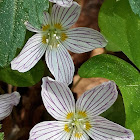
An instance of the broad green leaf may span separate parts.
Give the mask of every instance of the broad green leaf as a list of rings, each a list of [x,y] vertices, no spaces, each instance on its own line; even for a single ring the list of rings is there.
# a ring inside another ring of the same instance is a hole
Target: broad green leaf
[[[80,68],[78,72],[81,77],[89,78],[92,77],[102,77],[107,78],[107,76],[110,80],[114,80],[114,77],[117,85],[135,85],[138,81],[138,77],[140,76],[138,71],[132,66],[130,64],[115,56],[106,54],[101,54],[103,55],[98,55],[94,57],[93,57],[83,64]]]
[[[4,133],[2,132],[0,132],[0,140],[4,140]],[[0,130],[1,128],[1,123],[0,125]]]
[[[121,92],[122,91],[124,103],[125,104],[126,120],[126,127],[130,128],[133,132],[135,136],[135,140],[139,140],[140,138],[140,81],[139,79],[139,84],[131,85],[129,87],[123,86],[120,87]]]
[[[129,2],[133,11],[135,14],[139,14],[140,17],[140,0],[129,0]]]
[[[108,119],[109,120],[114,122],[123,126],[125,126],[125,111],[123,103],[123,100],[120,94],[119,93],[117,100],[116,101],[108,110],[101,114],[101,116],[102,116]]]
[[[4,133],[2,132],[0,132],[0,140],[4,140]]]
[[[29,16],[28,21],[35,27],[39,29],[41,28],[43,21],[43,11],[48,11],[49,5],[49,1],[47,0],[26,0],[24,1],[24,5],[28,10],[28,14]]]
[[[42,19],[43,11],[48,9],[48,0],[8,0],[4,0],[0,2],[0,67],[4,67],[4,66],[8,65],[15,56],[17,48],[22,48],[24,43],[25,36],[26,30],[24,23],[25,21],[29,20],[29,22],[33,23],[36,27],[40,24]]]
[[[118,0],[120,1],[112,0],[105,0],[105,1],[102,6],[99,15],[99,26],[101,30],[101,32],[105,37],[108,41],[108,45],[107,45],[106,49],[112,51],[122,51],[139,69],[140,67],[140,43],[140,38],[139,40],[140,34],[140,18],[139,16],[134,14],[129,4],[128,0]]]
[[[40,81],[44,74],[44,63],[41,61],[39,61],[35,67],[33,67],[30,71],[23,73],[17,72],[19,71],[11,70],[10,66],[5,68],[0,69],[0,80],[5,82],[14,86],[23,87],[31,86],[36,84],[36,83]]]
[[[125,123],[127,128],[131,129],[134,133],[135,137],[135,140],[139,140],[140,136],[140,91],[140,73],[133,67],[128,63],[117,57],[112,55],[103,54],[101,55],[100,55],[93,57],[83,64],[80,68],[78,72],[81,78],[82,77],[86,78],[97,77],[101,77],[109,79],[115,81],[119,88],[122,94],[123,99],[125,108],[126,117],[126,121]],[[120,117],[120,121],[121,123],[121,119]]]
[[[25,18],[27,15],[28,14],[23,11],[23,2],[22,0],[16,1],[18,0],[5,0],[0,3],[0,66],[2,67],[8,64],[14,58],[16,51],[16,49],[22,47],[24,40],[24,38],[26,31],[24,24]]]

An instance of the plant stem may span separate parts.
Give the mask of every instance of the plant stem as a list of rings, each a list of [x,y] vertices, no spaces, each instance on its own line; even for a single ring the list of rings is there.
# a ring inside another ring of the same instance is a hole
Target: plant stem
[[[79,83],[82,79],[81,76],[77,81],[72,87],[71,90],[73,90]]]
[[[49,14],[51,14],[53,3],[51,2],[49,2],[49,11],[48,9]]]

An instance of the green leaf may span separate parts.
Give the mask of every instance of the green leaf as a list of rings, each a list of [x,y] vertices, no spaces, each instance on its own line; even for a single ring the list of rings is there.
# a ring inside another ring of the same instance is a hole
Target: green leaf
[[[0,80],[5,82],[14,86],[23,87],[31,86],[34,85],[40,81],[44,74],[44,63],[41,61],[39,61],[35,67],[33,67],[30,71],[23,73],[21,73],[17,71],[11,69],[10,66],[5,68],[0,69]]]
[[[17,48],[22,48],[24,43],[25,36],[26,30],[24,23],[24,22],[28,20],[36,26],[41,27],[40,23],[43,21],[41,21],[42,19],[43,11],[48,9],[48,0],[5,0],[0,2],[0,44],[0,67],[4,67],[4,66],[8,65],[15,56]]]
[[[23,10],[23,4],[22,0],[16,1],[18,0],[5,0],[0,3],[0,39],[0,59],[0,66],[2,67],[8,64],[14,58],[16,51],[16,49],[22,47],[24,40],[24,38],[26,31],[24,24],[26,14]]]
[[[81,78],[82,77],[86,78],[97,77],[101,77],[109,79],[115,81],[119,88],[122,94],[123,99],[125,108],[126,117],[126,121],[125,123],[127,128],[131,129],[133,132],[135,136],[135,140],[139,140],[140,136],[140,91],[140,73],[133,67],[130,64],[115,56],[105,54],[101,54],[103,55],[100,55],[93,57],[83,64],[80,68],[78,72]],[[120,117],[120,121],[121,123],[121,119]]]
[[[102,77],[107,78],[107,76],[110,80],[114,80],[115,78],[115,82],[118,84],[116,85],[125,85],[129,86],[130,85],[134,85],[137,81],[138,83],[138,77],[140,76],[138,71],[132,66],[128,63],[119,58],[112,55],[104,54],[100,55],[98,55],[90,59],[85,63],[81,66],[78,72],[81,77],[87,77],[85,78],[96,77]]]
[[[140,0],[129,0],[130,5],[132,9],[135,14],[139,14],[140,17]]]
[[[123,126],[125,126],[125,111],[123,103],[123,100],[120,94],[119,93],[117,100],[116,101],[108,110],[101,114],[101,116],[107,118],[107,119]]]
[[[139,84],[132,85],[126,88],[126,86],[121,86],[120,89],[122,91],[124,103],[125,103],[126,121],[126,126],[132,130],[134,134],[135,138],[135,140],[139,140],[140,138],[140,81],[139,79]]]
[[[49,5],[49,1],[47,0],[25,0],[24,3],[24,7],[26,7],[29,14],[28,14],[29,16],[28,21],[35,27],[39,29],[41,28],[43,21],[43,11],[48,11]]]
[[[2,132],[0,132],[0,140],[4,140],[4,133]]]
[[[4,140],[4,133],[2,132],[0,132],[0,140]],[[0,125],[0,130],[1,128],[1,123]]]
[[[134,14],[129,4],[128,0],[118,0],[120,1],[112,0],[106,0],[103,4],[100,11],[99,16],[99,26],[101,30],[101,32],[105,37],[108,41],[108,45],[107,45],[106,49],[110,51],[122,51],[139,69],[140,67],[140,43],[140,38],[139,40],[140,34],[140,20],[139,16]]]

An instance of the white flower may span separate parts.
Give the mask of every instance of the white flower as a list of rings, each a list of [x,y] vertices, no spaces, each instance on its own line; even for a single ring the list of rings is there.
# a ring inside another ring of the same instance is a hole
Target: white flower
[[[42,91],[42,96],[43,102],[47,110],[54,118],[58,120],[59,121],[48,121],[42,122],[34,126],[30,132],[30,140],[89,140],[89,136],[90,137],[95,140],[134,140],[134,136],[131,130],[129,130],[121,126],[102,117],[98,116],[99,115],[105,111],[114,103],[117,98],[117,94],[118,95],[115,83],[111,81],[107,82],[104,83],[86,92],[77,100],[76,105],[72,93],[65,83],[58,82],[53,80],[49,78],[43,78]]]
[[[43,25],[41,30],[39,30],[35,28],[27,22],[26,21],[26,26],[28,30],[38,33],[29,39],[24,47],[18,56],[11,62],[11,66],[13,70],[17,70],[20,72],[25,72],[31,69],[41,58],[46,51],[46,57],[45,57],[47,65],[49,69],[54,76],[57,81],[60,81],[69,84],[72,82],[74,71],[74,65],[71,57],[67,50],[67,49],[75,53],[80,53],[87,52],[99,47],[105,47],[106,43],[106,41],[102,35],[97,31],[89,28],[79,28],[69,29],[77,20],[79,16],[80,12],[80,6],[76,3],[74,2],[71,7],[67,8],[62,7],[56,4],[53,6],[51,15],[47,14],[49,13],[44,13],[44,20]]]
[[[51,2],[56,3],[61,6],[66,7],[70,7],[72,4],[73,0],[48,0]]]
[[[0,120],[2,120],[8,116],[9,116],[12,111],[14,104],[15,106],[19,103],[20,99],[20,94],[18,92],[14,92],[10,94],[6,94],[0,95]]]

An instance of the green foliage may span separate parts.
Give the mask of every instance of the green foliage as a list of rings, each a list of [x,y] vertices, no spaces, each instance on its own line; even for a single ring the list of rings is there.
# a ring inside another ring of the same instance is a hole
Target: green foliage
[[[41,61],[39,61],[35,67],[33,67],[30,71],[23,73],[17,72],[19,71],[11,70],[10,66],[5,68],[1,68],[0,71],[0,80],[5,82],[14,86],[23,87],[31,86],[36,84],[36,83],[40,81],[44,74],[44,63]]]
[[[129,2],[134,13],[139,15],[140,17],[140,0],[129,0]]]
[[[4,140],[4,133],[2,132],[0,132],[0,140]]]
[[[117,100],[116,101],[108,110],[101,114],[101,116],[102,116],[108,119],[109,120],[113,121],[114,122],[123,126],[125,126],[125,111],[123,103],[123,100],[120,94],[119,93]]]
[[[127,128],[131,129],[134,133],[135,137],[135,140],[139,140],[140,136],[140,91],[140,75],[138,71],[128,63],[119,58],[116,57],[111,55],[103,54],[101,55],[100,55],[93,57],[83,64],[80,68],[78,72],[81,78],[82,77],[86,78],[95,77],[102,77],[115,81],[119,88],[122,94],[123,99],[125,108],[126,117],[126,121],[125,123]],[[118,118],[120,119],[120,123],[122,118]]]
[[[48,9],[48,4],[49,6],[48,0],[5,0],[0,2],[0,44],[0,67],[4,67],[4,66],[8,65],[15,56],[17,48],[22,48],[24,42],[26,30],[24,23],[24,22],[28,20],[29,22],[34,23],[34,24],[36,27],[40,27],[41,26],[40,24],[42,19],[43,11]]]
[[[100,11],[99,16],[99,26],[101,30],[101,32],[105,37],[108,41],[108,45],[107,45],[106,49],[112,51],[122,51],[139,69],[140,67],[140,38],[139,40],[140,34],[140,26],[139,21],[140,23],[140,18],[139,16],[134,14],[129,4],[128,0],[118,0],[120,1],[112,0],[106,0],[103,4]]]
[[[124,103],[125,104],[126,120],[126,127],[130,128],[133,132],[135,137],[135,140],[139,140],[140,138],[140,81],[139,79],[139,84],[131,85],[129,87],[123,86],[120,87],[121,92],[122,91]]]
[[[4,140],[4,133],[2,132],[0,132],[0,140]],[[1,123],[0,125],[0,130],[1,128]]]
[[[100,55],[98,55],[90,59],[80,67],[79,72],[78,72],[81,77],[84,77],[88,78],[93,77],[102,77],[107,78],[107,76],[110,80],[114,80],[115,79],[116,84],[121,86],[128,85],[126,86],[133,85],[137,82],[138,82],[138,77],[140,76],[137,70],[132,66],[126,62],[119,58],[112,55],[104,54]]]
[[[25,6],[29,16],[28,18],[28,21],[35,27],[40,29],[42,25],[43,21],[43,11],[48,11],[49,5],[49,1],[47,0],[24,0],[24,8]]]

